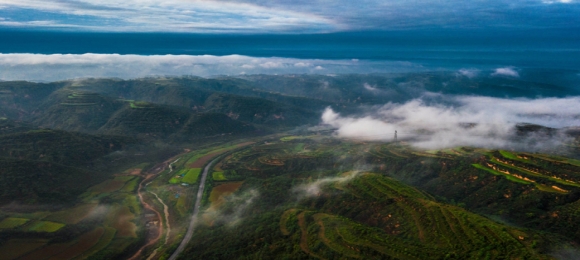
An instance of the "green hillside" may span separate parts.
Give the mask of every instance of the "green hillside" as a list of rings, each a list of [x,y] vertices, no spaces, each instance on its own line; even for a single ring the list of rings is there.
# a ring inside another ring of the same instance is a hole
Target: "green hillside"
[[[410,101],[428,93],[425,101],[447,104],[442,94],[532,98],[543,95],[560,97],[569,92],[554,75],[536,75],[536,82],[527,82],[520,78],[488,77],[468,78],[452,72],[422,72],[418,73],[358,75],[260,75],[209,78],[189,77],[155,77],[129,80],[115,79],[85,79],[50,83],[0,82],[0,258],[109,259],[167,259],[183,240],[194,210],[200,209],[191,239],[179,259],[552,259],[562,252],[577,252],[580,236],[577,226],[580,221],[580,139],[577,128],[557,129],[518,121],[510,136],[526,143],[561,136],[566,145],[540,152],[459,147],[428,151],[417,149],[405,142],[376,142],[337,138],[327,126],[320,127],[321,113],[328,105],[343,115],[367,114],[385,104]],[[209,168],[207,178],[202,178],[204,166]]]
[[[8,157],[21,159],[45,161],[69,165],[82,165],[104,156],[115,151],[120,150],[125,146],[135,142],[133,139],[121,137],[95,136],[85,134],[65,132],[66,131],[42,129],[10,134],[0,135],[0,157]]]
[[[0,158],[0,204],[4,205],[8,203],[15,202],[27,204],[38,204],[45,203],[54,204],[69,203],[75,200],[77,196],[84,192],[87,188],[103,180],[107,176],[102,174],[101,175],[82,169],[65,166],[55,163],[44,161],[21,160],[8,158]]]
[[[509,225],[476,213],[482,211],[477,202],[448,195],[464,190],[463,185],[448,182],[453,178],[470,179],[477,173],[477,182],[486,183],[493,192],[512,188],[518,191],[523,184],[483,172],[469,164],[461,165],[479,158],[480,152],[461,150],[456,154],[439,153],[429,154],[398,145],[382,145],[342,142],[315,136],[307,137],[296,137],[291,139],[274,140],[233,153],[220,163],[219,170],[226,180],[244,181],[241,187],[220,206],[208,204],[206,214],[214,214],[212,218],[207,218],[197,230],[182,259],[194,257],[206,258],[267,259],[341,259],[362,258],[385,259],[552,259],[548,252],[553,246],[566,244],[566,239],[578,239],[561,230],[549,235],[556,229],[532,227],[527,228]],[[532,193],[562,196],[562,193],[539,190],[531,193],[532,197],[503,202],[505,208],[513,207],[524,214],[527,209],[517,208],[522,200],[536,201]],[[515,221],[519,216],[502,215],[509,221]],[[450,163],[454,164],[453,173],[446,170]],[[438,173],[430,177],[430,168]],[[570,203],[566,212],[574,212]],[[483,189],[468,189],[479,192]],[[543,210],[547,215],[551,210]],[[405,183],[414,183],[415,187]]]
[[[71,131],[94,132],[107,123],[111,116],[120,109],[125,106],[125,102],[120,101],[94,93],[81,91],[74,89],[65,88],[54,92],[42,102],[40,106],[34,110],[32,122],[40,126]]]

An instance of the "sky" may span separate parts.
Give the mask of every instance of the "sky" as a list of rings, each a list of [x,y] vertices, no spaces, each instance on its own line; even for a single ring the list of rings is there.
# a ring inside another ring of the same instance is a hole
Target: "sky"
[[[577,27],[580,22],[580,0],[474,0],[470,1],[456,0],[338,0],[334,1],[320,0],[129,0],[0,0],[0,28],[122,32],[177,32],[200,33],[322,33],[348,31],[381,30],[394,30],[416,28],[515,28],[520,29],[549,28],[566,28]]]

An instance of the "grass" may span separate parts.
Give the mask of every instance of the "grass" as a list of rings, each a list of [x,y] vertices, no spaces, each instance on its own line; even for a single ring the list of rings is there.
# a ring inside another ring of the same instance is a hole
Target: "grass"
[[[294,152],[300,152],[304,151],[305,144],[303,143],[298,143],[294,148]]]
[[[213,172],[212,174],[213,180],[218,181],[224,181],[228,179],[224,176],[224,172],[223,171],[219,171],[217,172]]]
[[[93,186],[88,190],[97,193],[108,193],[116,191],[120,189],[124,186],[125,182],[124,178],[120,179],[116,179],[121,177],[118,177],[112,180],[108,180],[100,184]],[[120,176],[123,177],[133,177],[131,176]]]
[[[502,150],[499,151],[502,156],[508,159],[517,160],[522,160],[519,158],[514,154],[508,151]]]
[[[133,192],[137,186],[138,184],[139,179],[137,178],[134,179],[126,183],[124,187],[123,186],[122,191],[129,192]]]
[[[136,196],[132,194],[124,197],[123,204],[124,205],[130,208],[131,211],[136,215],[140,215],[141,213],[141,205]]]
[[[528,156],[535,157],[548,161],[562,163],[566,163],[571,165],[580,167],[580,160],[573,159],[559,156],[551,155],[530,154],[529,154],[527,154]]]
[[[136,109],[151,108],[152,106],[151,104],[147,102],[137,101],[129,101],[130,105],[131,108]]]
[[[296,139],[300,139],[303,137],[297,136],[285,136],[287,137],[283,137],[279,139],[284,142],[289,141],[291,141]]]
[[[228,183],[215,186],[212,190],[210,194],[209,200],[211,203],[211,207],[217,208],[218,207],[225,202],[225,197],[231,194],[239,189],[243,182],[230,182],[232,183]]]
[[[501,162],[494,158],[492,161],[493,163],[501,165],[505,167],[519,171],[521,173],[529,175],[543,178],[560,184],[577,187],[580,187],[580,184],[561,179],[556,178],[546,175],[537,173],[515,166],[514,166]]]
[[[175,174],[169,181],[169,183],[174,184],[185,183],[189,184],[193,184],[197,183],[197,179],[198,179],[202,169],[200,168],[192,168],[190,169],[183,169],[175,173]],[[180,175],[185,175],[181,178]]]
[[[177,209],[181,217],[182,216],[186,216],[189,208],[192,203],[189,203],[189,194],[185,193],[187,194],[181,194],[181,196],[177,199],[176,206]]]
[[[18,227],[28,222],[29,220],[30,219],[21,218],[17,218],[10,217],[3,219],[0,223],[0,229],[10,229]]]
[[[472,166],[479,169],[484,170],[495,175],[507,177],[505,178],[507,179],[514,182],[522,184],[526,184],[527,185],[532,183],[527,181],[526,181],[497,171],[486,167],[479,164],[472,164]]]
[[[97,103],[60,103],[60,105],[67,106],[93,106],[99,104]]]
[[[307,136],[288,136],[280,138],[280,142],[281,141],[285,142],[299,139],[307,139],[315,137],[315,135],[311,135]]]
[[[286,211],[285,211],[282,216],[280,220],[280,229],[283,234],[283,235],[287,236],[290,235],[290,232],[287,225],[289,221],[295,221],[297,209],[290,209]]]
[[[62,223],[53,222],[49,221],[36,221],[28,225],[28,231],[37,232],[46,232],[50,233],[58,231],[60,229],[66,225]]]
[[[194,184],[196,183],[198,179],[202,169],[200,168],[191,168],[193,169],[189,169],[186,175],[182,178],[182,182],[190,184]]]
[[[63,222],[67,224],[77,224],[89,215],[90,213],[97,205],[95,202],[91,204],[82,204],[73,208],[68,209],[60,211],[53,213],[46,218],[48,220]]]

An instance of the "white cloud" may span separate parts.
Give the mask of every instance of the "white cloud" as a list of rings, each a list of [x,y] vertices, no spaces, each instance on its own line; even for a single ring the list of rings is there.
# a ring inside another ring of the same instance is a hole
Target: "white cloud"
[[[346,0],[332,1],[314,0],[306,2],[302,1],[274,0],[115,0],[0,0],[0,10],[6,8],[36,11],[60,15],[57,24],[64,25],[68,24],[87,30],[126,31],[231,32],[328,32],[363,29],[383,29],[422,27],[429,25],[448,27],[473,28],[498,27],[524,28],[567,27],[578,23],[576,1],[572,0],[481,1],[437,0],[411,1],[395,0],[391,1],[369,0],[350,1]],[[566,4],[571,7],[570,15],[551,9],[558,4]],[[14,15],[15,19],[27,19]],[[36,25],[47,27],[52,27],[48,25]],[[539,4],[544,10],[537,8]]]
[[[372,62],[344,60],[331,60],[280,58],[275,57],[267,58],[260,58],[238,55],[217,56],[209,55],[149,55],[89,54],[53,54],[49,55],[37,54],[0,54],[0,80],[17,80],[50,81],[77,78],[96,77],[116,77],[126,79],[160,75],[173,76],[192,75],[206,77],[216,75],[238,75],[243,72],[247,74],[290,74],[319,73],[324,65],[324,72],[335,73],[360,73],[417,71],[417,66],[395,62]],[[310,64],[310,66],[296,66],[296,64]]]
[[[303,184],[295,187],[293,190],[297,194],[299,199],[307,197],[312,197],[320,195],[322,191],[323,186],[327,185],[340,184],[345,184],[351,181],[355,178],[360,175],[360,171],[354,171],[342,175],[338,177],[333,177],[323,178],[307,184]]]
[[[502,68],[498,68],[490,75],[495,76],[502,76],[515,77],[519,77],[519,74],[514,68],[510,67],[506,67]]]
[[[460,146],[472,146],[494,148],[500,148],[521,147],[525,149],[536,149],[542,146],[551,146],[560,144],[563,139],[543,136],[532,136],[528,139],[515,141],[514,136],[514,128],[519,123],[528,123],[557,128],[576,126],[580,126],[580,97],[563,98],[523,99],[505,99],[486,97],[472,97],[461,96],[452,98],[453,102],[460,105],[453,106],[438,104],[426,104],[420,99],[413,100],[403,104],[388,104],[362,117],[345,117],[341,116],[329,108],[322,114],[322,122],[337,128],[336,133],[338,137],[362,139],[367,140],[392,140],[397,130],[400,138],[406,138],[416,147],[428,149],[436,149]]]
[[[242,193],[231,194],[223,198],[225,206],[225,209],[223,206],[219,208],[213,207],[208,208],[203,214],[203,218],[211,220],[215,224],[225,224],[230,227],[233,227],[240,223],[243,219],[242,215],[243,216],[246,211],[260,195],[257,190],[249,190]]]
[[[278,62],[268,61],[259,65],[263,68],[271,69],[269,68],[280,68],[284,66],[281,62]]]
[[[460,69],[458,72],[458,74],[466,77],[470,78],[470,79],[478,76],[480,72],[479,70],[475,69]]]
[[[566,4],[573,3],[573,1],[571,0],[543,0],[542,2],[546,4],[550,4],[561,3]]]
[[[311,65],[310,63],[300,62],[296,63],[293,65],[296,67],[310,67]]]
[[[68,1],[52,0],[41,1],[31,0],[0,0],[0,9],[11,8],[31,9],[54,14],[66,22],[54,22],[60,26],[71,24],[70,27],[80,27],[91,30],[124,31],[153,31],[210,32],[214,31],[224,32],[255,31],[276,32],[292,30],[331,31],[337,27],[336,23],[326,18],[312,14],[284,9],[278,9],[246,3],[204,1],[162,0],[127,0],[123,1],[111,0],[92,1],[88,0],[72,0]],[[70,15],[81,19],[89,17],[96,18],[98,22],[88,24],[69,22]],[[24,26],[26,21],[14,21],[19,23],[9,24],[4,22],[4,26]],[[51,24],[28,24],[28,26],[47,27],[55,27]]]
[[[366,90],[373,92],[379,91],[378,90],[377,88],[372,86],[367,83],[364,83],[363,86]]]

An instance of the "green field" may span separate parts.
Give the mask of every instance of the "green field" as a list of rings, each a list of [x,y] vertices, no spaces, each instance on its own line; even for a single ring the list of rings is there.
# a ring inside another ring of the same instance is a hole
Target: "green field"
[[[82,204],[72,208],[56,212],[53,213],[46,217],[46,220],[57,221],[63,222],[67,224],[76,224],[81,221],[88,216],[97,205],[95,202],[91,204]]]
[[[473,167],[486,171],[495,175],[502,176],[511,181],[523,184],[531,184],[531,182],[526,181],[509,175],[502,173],[492,169],[479,164],[472,164]]]
[[[173,177],[169,180],[169,183],[174,184],[182,183],[181,182],[183,177],[181,177],[181,175],[185,176],[187,174],[188,170],[189,169],[183,169],[181,170],[176,172]]]
[[[123,188],[122,187],[122,191],[129,192],[133,192],[137,186],[139,181],[139,178],[135,178],[127,182]]]
[[[191,184],[195,184],[200,174],[202,169],[200,168],[193,168],[189,169],[183,169],[177,172],[169,181],[169,183],[174,184],[184,183]],[[183,175],[183,177],[180,176]]]
[[[18,227],[28,222],[29,220],[30,219],[21,218],[17,218],[9,217],[0,221],[0,229],[10,229]]]
[[[218,172],[213,172],[212,175],[213,179],[217,181],[223,181],[228,179],[224,176],[224,172],[222,171],[216,171]]]
[[[48,221],[36,221],[28,225],[28,231],[39,232],[46,232],[50,233],[58,231],[60,229],[65,226],[65,224]]]
[[[193,169],[189,169],[186,175],[182,178],[182,182],[184,183],[191,184],[195,184],[197,181],[202,170],[201,168],[191,168]]]

